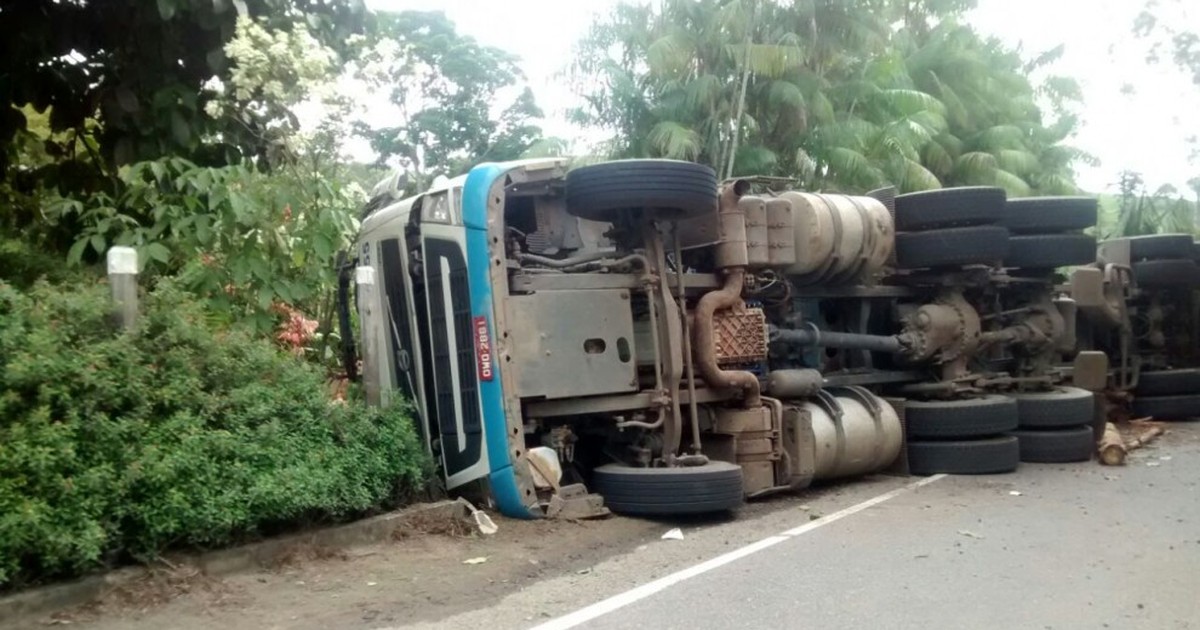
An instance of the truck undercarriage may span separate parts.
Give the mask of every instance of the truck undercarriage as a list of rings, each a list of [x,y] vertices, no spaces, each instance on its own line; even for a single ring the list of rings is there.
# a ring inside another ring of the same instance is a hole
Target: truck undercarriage
[[[1090,458],[1095,420],[1103,417],[1093,393],[1113,386],[1135,388],[1145,348],[1163,336],[1155,367],[1179,364],[1166,338],[1164,293],[1140,294],[1128,282],[1136,259],[1115,243],[1095,254],[1095,201],[1079,198],[1007,201],[1001,189],[965,188],[897,196],[889,189],[858,196],[791,191],[773,181],[749,179],[719,183],[707,166],[663,160],[618,161],[569,169],[565,159],[483,166],[428,193],[382,206],[365,219],[356,264],[366,392],[379,403],[408,399],[451,488],[485,482],[501,511],[514,516],[687,513],[735,509],[744,499],[807,486],[815,481],[891,470],[903,473],[993,473],[1015,470],[1019,460]],[[1069,280],[1056,270],[1081,265]]]

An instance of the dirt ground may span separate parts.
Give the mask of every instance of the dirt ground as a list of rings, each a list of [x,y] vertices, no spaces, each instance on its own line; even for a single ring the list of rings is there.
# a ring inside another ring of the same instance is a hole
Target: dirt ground
[[[162,568],[152,578],[112,591],[91,605],[38,619],[0,621],[0,628],[42,628],[61,625],[92,630],[241,629],[375,628],[433,621],[489,606],[541,579],[583,573],[607,558],[632,551],[659,538],[672,527],[703,527],[788,509],[822,497],[835,498],[846,486],[834,485],[799,496],[785,496],[748,505],[735,517],[701,518],[678,521],[645,520],[615,516],[594,521],[516,521],[493,515],[500,531],[490,538],[462,529],[433,526],[387,543],[340,550],[300,548],[277,566],[217,579],[183,569]]]
[[[153,578],[110,592],[98,603],[43,619],[27,621],[16,627],[29,628],[56,625],[100,629],[176,628],[182,630],[209,628],[335,628],[374,627],[430,620],[484,606],[525,583],[552,572],[583,570],[595,561],[662,534],[663,524],[615,517],[595,522],[519,521],[494,517],[501,530],[488,538],[463,529],[439,527],[436,531],[417,532],[387,543],[340,550],[299,548],[276,567],[215,579],[182,569],[158,571]],[[475,565],[464,561],[485,558]]]

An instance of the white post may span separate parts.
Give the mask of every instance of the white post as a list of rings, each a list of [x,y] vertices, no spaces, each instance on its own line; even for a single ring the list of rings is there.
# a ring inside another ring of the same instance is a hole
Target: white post
[[[362,341],[361,349],[363,368],[362,375],[364,391],[368,404],[375,405],[381,404],[381,391],[382,357],[379,346],[379,338],[380,314],[378,310],[378,294],[374,267],[360,266],[355,269],[355,276]]]
[[[115,309],[114,315],[119,326],[126,331],[135,327],[138,316],[138,261],[136,249],[127,247],[113,247],[107,251],[107,274]]]

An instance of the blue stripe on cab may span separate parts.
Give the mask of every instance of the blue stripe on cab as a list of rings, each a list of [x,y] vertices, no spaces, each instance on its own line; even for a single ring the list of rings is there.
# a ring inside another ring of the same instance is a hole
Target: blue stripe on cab
[[[471,169],[464,184],[462,208],[463,222],[466,228],[466,247],[470,297],[472,315],[487,317],[490,336],[494,345],[496,337],[493,316],[493,298],[490,277],[491,258],[487,232],[488,195],[496,179],[502,176],[508,170],[498,165],[485,163]],[[502,514],[516,518],[534,518],[540,515],[523,501],[509,454],[507,435],[507,422],[503,404],[503,392],[500,361],[493,361],[493,380],[479,382],[479,388],[485,439],[490,469],[490,485],[494,500]]]

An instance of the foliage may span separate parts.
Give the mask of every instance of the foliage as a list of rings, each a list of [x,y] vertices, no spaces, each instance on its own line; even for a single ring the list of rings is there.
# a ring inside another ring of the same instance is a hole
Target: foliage
[[[924,2],[873,0],[853,4],[834,0],[801,0],[790,4],[751,0],[665,0],[660,8],[625,3],[593,26],[573,69],[577,88],[587,103],[577,118],[613,131],[613,152],[617,157],[654,156],[699,160],[713,165],[721,175],[758,173],[796,178],[803,186],[863,189],[892,183],[905,191],[963,184],[1000,185],[1014,195],[1073,193],[1071,163],[1086,156],[1060,144],[1076,127],[1065,107],[1079,96],[1077,84],[1055,76],[1038,88],[1028,81],[1029,66],[1014,53],[958,24],[954,18],[974,3],[967,0]],[[1053,105],[1057,119],[1044,122],[1039,98]]]
[[[203,307],[166,282],[145,298],[144,319],[136,331],[119,335],[109,326],[109,304],[102,286],[60,290],[41,283],[26,294],[0,282],[0,586],[71,575],[127,558],[147,559],[170,547],[216,546],[297,524],[343,519],[397,503],[422,485],[429,465],[404,408],[381,410],[356,403],[334,404],[326,398],[322,372],[237,329],[217,330],[208,325]]]
[[[1198,15],[1195,7],[1181,0],[1149,0],[1136,18],[1133,28],[1135,36],[1148,41],[1150,46],[1145,59],[1151,63],[1160,63],[1164,57],[1189,74],[1194,84],[1200,87],[1200,29],[1196,29]]]
[[[1165,233],[1197,233],[1196,217],[1198,205],[1179,196],[1178,191],[1170,185],[1163,186],[1152,192],[1147,189],[1140,173],[1124,172],[1121,176],[1119,195],[1108,206],[1116,212],[1102,213],[1100,224],[1101,232],[1107,238]]]
[[[356,75],[374,89],[384,92],[393,107],[386,126],[375,127],[359,122],[357,132],[368,140],[382,162],[393,162],[408,173],[409,193],[428,185],[434,174],[456,175],[477,162],[517,159],[541,140],[542,131],[532,121],[543,116],[528,88],[516,90],[522,78],[514,56],[493,47],[481,45],[472,38],[458,33],[453,23],[441,12],[408,11],[378,15],[366,46],[356,63]],[[518,94],[509,101],[509,92]]]
[[[258,153],[263,130],[257,122],[247,126],[204,116],[207,99],[200,87],[227,72],[226,44],[234,36],[238,15],[263,19],[274,29],[289,31],[300,25],[313,32],[318,40],[339,46],[353,33],[363,30],[365,13],[361,0],[107,0],[103,1],[5,0],[0,5],[0,97],[0,166],[11,156],[10,147],[14,134],[27,127],[27,117],[18,108],[30,105],[39,112],[49,112],[53,132],[82,131],[92,120],[99,124],[93,167],[102,171],[105,163],[120,165],[171,154],[200,160],[235,161]],[[219,135],[217,145],[208,141]]]
[[[68,256],[75,263],[87,256],[100,256],[112,245],[136,247],[147,271],[154,275],[179,274],[182,286],[208,299],[215,311],[251,317],[263,332],[274,328],[271,306],[277,302],[309,307],[312,312],[325,303],[334,281],[336,252],[347,247],[357,228],[356,211],[366,196],[358,185],[341,186],[299,160],[267,175],[249,165],[201,167],[177,157],[125,166],[119,172],[122,193],[116,198],[99,192],[82,199],[60,198],[49,205],[52,216],[76,218],[82,229]]]

